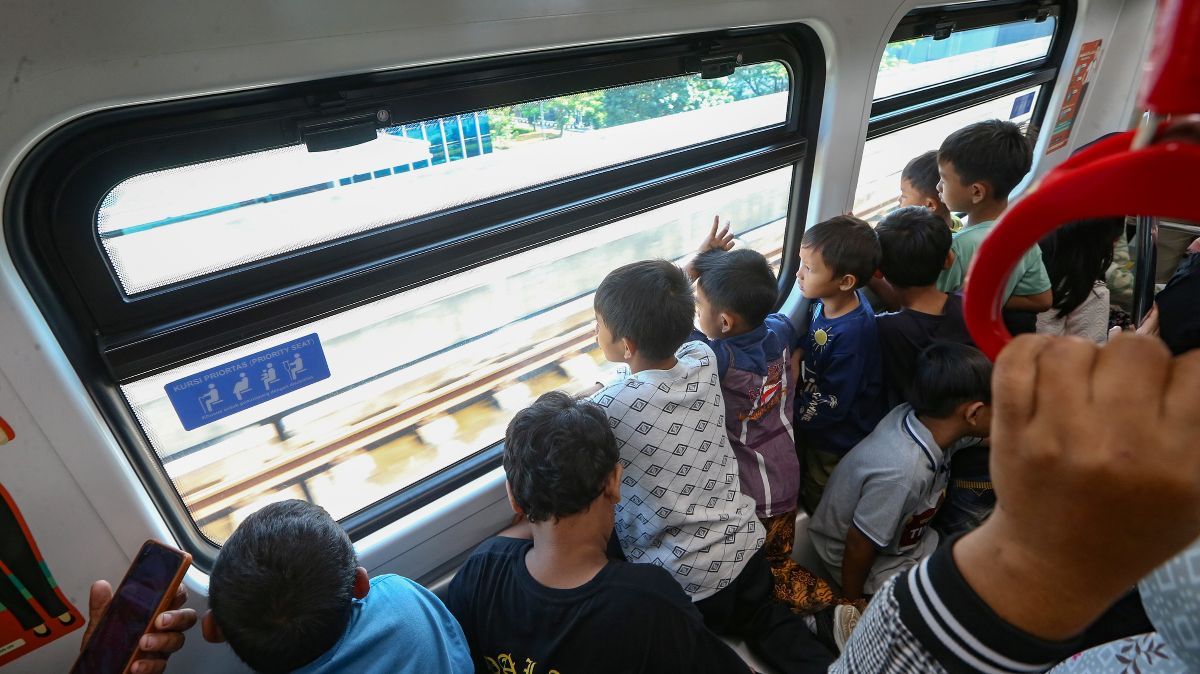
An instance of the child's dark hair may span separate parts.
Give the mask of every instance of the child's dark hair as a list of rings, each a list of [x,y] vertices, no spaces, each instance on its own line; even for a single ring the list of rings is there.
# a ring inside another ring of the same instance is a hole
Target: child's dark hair
[[[938,152],[938,161],[952,164],[963,185],[985,181],[992,189],[994,199],[1005,199],[1032,167],[1032,151],[1028,140],[1017,125],[1011,122],[994,119],[975,123],[955,131],[944,140]]]
[[[916,414],[937,418],[945,418],[951,416],[960,404],[975,402],[991,403],[991,383],[992,364],[983,353],[974,347],[958,343],[946,342],[935,342],[923,350],[917,357],[914,379],[910,388],[909,399]]]
[[[1114,240],[1123,233],[1124,216],[1086,220],[1069,223],[1050,233],[1039,242],[1043,255],[1043,260],[1052,286],[1053,306],[1058,317],[1065,317],[1081,305],[1092,291],[1096,282],[1104,279],[1114,255]]]
[[[625,265],[609,273],[601,283],[595,294],[594,308],[616,340],[627,338],[634,342],[638,351],[648,359],[661,360],[671,357],[692,332],[695,314],[695,300],[686,274],[673,263],[663,260],[649,260]]]
[[[693,262],[693,268],[697,275],[697,283],[708,300],[717,311],[730,311],[737,314],[751,326],[756,327],[762,323],[775,307],[778,296],[778,285],[776,277],[765,257],[760,253],[751,249],[742,248],[727,252],[712,250],[697,256]]]
[[[348,626],[351,615],[357,557],[349,537],[323,508],[301,500],[290,500],[267,505],[244,520],[222,547],[210,577],[209,604],[219,628],[236,655],[254,670],[270,674],[292,671],[315,660],[335,645]]]
[[[881,256],[880,244],[874,231],[868,223],[849,214],[831,218],[808,228],[803,235],[801,246],[817,251],[833,271],[836,278],[850,273],[856,277],[856,289],[866,285],[878,268]]]
[[[901,178],[906,181],[921,194],[934,198],[939,198],[937,187],[940,178],[937,161],[939,151],[931,150],[914,158],[907,163],[902,171]]]
[[[952,243],[952,236],[944,220],[928,209],[920,206],[910,206],[893,211],[886,216],[875,229],[881,249],[880,269],[885,278],[894,286],[904,288],[929,286],[935,284],[943,268]]]
[[[619,459],[619,451],[607,417],[602,408],[589,401],[577,399],[561,391],[553,391],[542,395],[529,407],[518,412],[507,427],[502,461],[514,501],[532,523],[536,523],[568,516],[584,511],[602,492]]]

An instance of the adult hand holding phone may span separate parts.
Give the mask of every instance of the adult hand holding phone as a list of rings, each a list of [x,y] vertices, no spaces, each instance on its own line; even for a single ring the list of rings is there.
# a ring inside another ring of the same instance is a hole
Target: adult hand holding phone
[[[181,584],[168,610],[158,615],[153,624],[153,632],[142,636],[138,645],[144,657],[133,662],[130,669],[133,674],[161,674],[165,671],[168,656],[182,648],[185,642],[184,633],[196,624],[198,617],[195,609],[183,608],[188,596],[186,587]],[[113,588],[107,580],[97,580],[92,584],[89,595],[89,620],[81,641],[81,650],[87,642],[113,598]]]
[[[196,622],[195,612],[180,610],[187,597],[182,581],[191,560],[190,554],[149,539],[136,554],[120,585],[115,590],[105,581],[94,582],[89,599],[90,620],[84,637],[79,656],[71,670],[72,674],[143,674],[165,671],[165,656],[183,646],[182,632]]]

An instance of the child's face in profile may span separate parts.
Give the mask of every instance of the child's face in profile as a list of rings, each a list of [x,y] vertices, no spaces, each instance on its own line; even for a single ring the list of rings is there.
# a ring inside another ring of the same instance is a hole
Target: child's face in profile
[[[898,199],[898,206],[902,208],[910,206],[922,206],[927,208],[931,208],[930,202],[934,200],[930,196],[923,193],[914,187],[907,179],[901,178],[900,183],[900,195]]]
[[[812,299],[819,299],[836,295],[842,291],[839,283],[840,279],[834,279],[834,270],[826,264],[819,251],[803,245],[800,250],[800,264],[796,275],[799,287],[805,298]]]
[[[601,316],[597,311],[596,316],[596,339],[597,343],[605,357],[609,362],[616,363],[622,363],[627,362],[627,358],[623,341],[614,339],[613,335]]]
[[[975,205],[970,185],[964,185],[962,180],[952,163],[939,161],[938,165],[940,178],[938,185],[939,198],[952,212],[970,212]]]
[[[709,301],[700,284],[696,283],[693,287],[696,301],[697,321],[698,328],[710,339],[719,339],[725,336],[722,326],[722,322],[720,314]]]

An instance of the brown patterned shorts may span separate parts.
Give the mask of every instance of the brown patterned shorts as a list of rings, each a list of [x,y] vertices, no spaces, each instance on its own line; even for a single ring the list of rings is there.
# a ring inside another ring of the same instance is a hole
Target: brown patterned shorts
[[[838,602],[829,584],[792,559],[795,534],[795,511],[761,519],[767,532],[765,544],[766,554],[774,580],[774,592],[776,599],[790,606],[794,612],[802,614],[816,613]]]

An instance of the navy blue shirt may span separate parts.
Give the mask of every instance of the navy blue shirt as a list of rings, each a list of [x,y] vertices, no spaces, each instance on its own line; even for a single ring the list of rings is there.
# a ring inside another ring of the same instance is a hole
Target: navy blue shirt
[[[842,316],[832,319],[825,317],[822,302],[814,302],[814,314],[807,333],[800,341],[804,356],[795,403],[795,429],[807,446],[842,456],[872,431],[883,415],[882,392],[882,371],[879,340],[874,312],[861,290],[858,294],[860,306]]]

